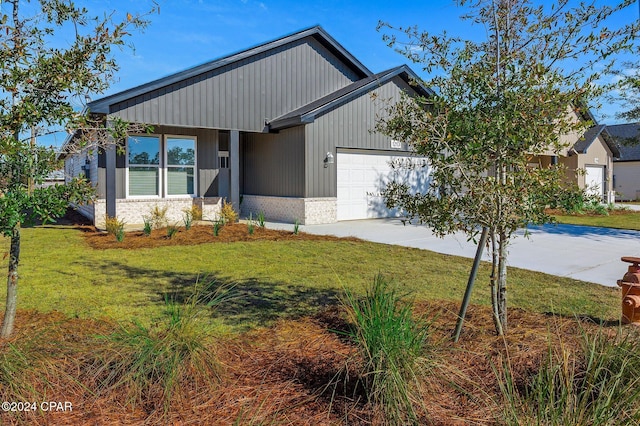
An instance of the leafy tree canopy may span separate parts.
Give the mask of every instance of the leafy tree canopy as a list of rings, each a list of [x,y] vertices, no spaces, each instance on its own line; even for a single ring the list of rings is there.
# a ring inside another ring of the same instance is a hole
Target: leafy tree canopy
[[[601,76],[612,70],[616,53],[634,48],[638,29],[637,22],[614,30],[606,25],[612,14],[620,12],[633,2],[625,1],[614,7],[580,4],[573,8],[568,0],[538,3],[525,0],[458,0],[458,5],[466,7],[469,13],[462,18],[481,28],[486,38],[479,41],[466,40],[446,34],[431,34],[415,27],[397,28],[382,22],[378,28],[385,30],[384,41],[422,68],[432,77],[422,83],[434,91],[433,97],[425,98],[404,96],[401,101],[388,107],[388,115],[378,122],[377,129],[395,139],[409,142],[416,154],[428,158],[431,184],[426,192],[413,193],[404,182],[393,182],[383,191],[388,207],[398,207],[442,235],[463,229],[472,238],[483,228],[488,229],[493,268],[491,282],[496,330],[501,334],[506,329],[506,271],[508,242],[516,230],[531,223],[541,223],[550,220],[544,211],[562,192],[567,171],[559,166],[548,167],[541,158],[567,154],[568,134],[576,137],[592,124],[586,105],[609,88],[596,84]]]
[[[110,142],[127,130],[127,124],[115,120],[110,134],[106,134],[102,121],[96,121],[77,105],[88,93],[100,93],[107,89],[118,69],[112,53],[113,49],[124,46],[130,30],[142,28],[148,23],[143,17],[126,14],[118,21],[115,13],[99,17],[91,16],[86,8],[76,6],[71,0],[4,0],[0,9],[0,233],[11,238],[7,299],[4,321],[0,335],[7,338],[12,332],[16,306],[21,224],[36,218],[46,221],[53,220],[64,213],[69,202],[81,203],[91,199],[92,187],[82,179],[75,179],[66,185],[43,188],[38,186],[58,164],[54,150],[36,145],[35,138],[52,128],[82,129],[75,143],[67,145],[66,150],[91,149]]]

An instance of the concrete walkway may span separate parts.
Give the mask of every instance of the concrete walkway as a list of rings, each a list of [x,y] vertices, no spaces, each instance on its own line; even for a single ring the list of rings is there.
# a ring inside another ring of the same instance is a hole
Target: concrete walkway
[[[593,227],[557,224],[531,228],[529,238],[525,238],[522,231],[513,239],[509,249],[508,265],[521,268],[615,287],[618,279],[622,278],[627,269],[627,265],[619,260],[623,256],[633,256],[640,257],[640,231],[632,231]],[[426,227],[408,224],[405,227],[399,219],[372,219],[340,222],[332,224],[300,226],[300,230],[308,233],[340,236],[352,236],[374,242],[412,247],[471,258],[475,255],[476,245],[466,241],[464,234],[455,234],[442,239],[435,236]],[[292,230],[292,224],[270,223],[266,226],[273,229],[283,229]],[[486,250],[482,260],[490,260]]]

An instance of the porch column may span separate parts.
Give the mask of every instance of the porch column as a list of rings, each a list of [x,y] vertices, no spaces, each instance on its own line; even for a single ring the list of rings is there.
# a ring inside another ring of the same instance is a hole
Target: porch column
[[[116,217],[116,146],[114,142],[105,148],[105,188],[106,210],[106,215],[110,217]]]
[[[239,149],[240,139],[238,130],[231,130],[230,133],[229,149],[230,189],[230,200],[235,210],[239,212],[240,211],[239,176],[240,167],[239,164]]]

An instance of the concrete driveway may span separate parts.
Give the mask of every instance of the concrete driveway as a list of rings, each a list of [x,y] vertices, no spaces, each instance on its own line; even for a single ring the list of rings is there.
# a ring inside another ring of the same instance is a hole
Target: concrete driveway
[[[508,263],[512,266],[595,283],[607,286],[616,286],[616,281],[623,277],[628,265],[620,261],[621,256],[633,256],[640,257],[640,232],[614,229],[559,224],[529,228],[530,237],[525,238],[522,231],[517,234],[509,248]],[[366,220],[347,221],[330,224],[301,226],[300,230],[308,233],[341,236],[352,236],[373,242],[400,245],[471,258],[475,255],[476,245],[466,241],[464,234],[455,234],[442,239],[435,236],[426,227],[408,224],[405,227],[399,219],[372,219]],[[289,224],[269,223],[267,227],[292,230],[293,226]],[[490,260],[486,250],[482,260]]]

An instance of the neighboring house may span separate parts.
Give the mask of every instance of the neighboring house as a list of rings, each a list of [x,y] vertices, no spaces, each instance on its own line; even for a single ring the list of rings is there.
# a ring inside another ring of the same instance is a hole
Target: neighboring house
[[[57,185],[65,183],[65,175],[64,170],[55,170],[50,172],[40,186],[41,187],[45,187]]]
[[[142,217],[156,206],[169,206],[169,220],[180,220],[183,211],[195,203],[202,206],[205,218],[215,219],[223,199],[230,201],[245,214],[263,212],[267,219],[309,224],[395,215],[385,208],[379,193],[391,172],[389,161],[398,158],[413,161],[407,145],[373,131],[377,118],[385,111],[385,102],[399,99],[402,92],[427,96],[430,90],[415,83],[417,76],[405,65],[375,75],[320,27],[313,27],[89,103],[91,114],[117,116],[127,121],[153,125],[153,133],[128,137],[122,154],[114,148],[104,152],[67,156],[64,167],[69,177],[84,172],[97,188],[98,199],[91,205],[82,207],[81,211],[98,225],[104,224],[105,214],[118,217],[128,223],[142,223]],[[408,177],[416,187],[424,185],[417,174]]]
[[[603,202],[614,202],[615,196],[613,185],[614,158],[620,155],[618,148],[607,131],[608,126],[597,124],[595,119],[588,110],[581,114],[574,110],[569,111],[575,120],[589,121],[596,123],[582,134],[574,133],[561,137],[561,143],[566,146],[557,156],[551,153],[536,157],[532,164],[547,167],[556,163],[564,164],[567,171],[567,181],[576,184],[581,188],[585,188],[590,193],[600,196]]]
[[[614,161],[614,177],[616,196],[616,200],[621,201],[627,201],[640,200],[640,123],[631,124],[609,125],[607,129],[614,139],[620,152],[619,158]]]

